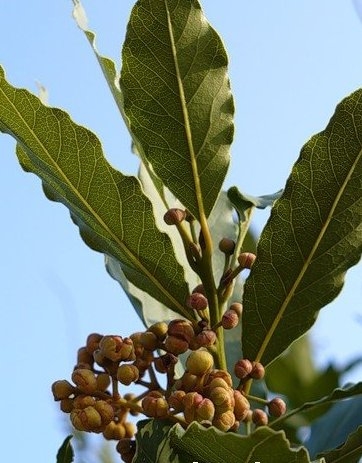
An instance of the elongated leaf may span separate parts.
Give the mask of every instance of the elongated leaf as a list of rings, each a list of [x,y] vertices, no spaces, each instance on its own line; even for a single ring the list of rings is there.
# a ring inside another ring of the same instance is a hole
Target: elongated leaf
[[[168,236],[160,232],[155,225],[151,204],[142,191],[137,178],[125,176],[111,167],[103,155],[100,143],[94,134],[83,127],[76,125],[64,111],[43,106],[38,99],[25,90],[16,89],[7,83],[1,69],[0,76],[0,130],[13,136],[18,142],[18,156],[23,168],[36,174],[42,179],[45,192],[50,199],[62,202],[70,209],[73,219],[79,227],[82,237],[90,247],[113,257],[119,261],[125,274],[130,281],[175,311],[184,313],[184,301],[188,293],[181,266],[177,262]]]
[[[224,433],[213,427],[207,429],[195,422],[184,431],[180,425],[176,425],[170,432],[171,446],[178,449],[184,450],[190,453],[195,461],[204,461],[208,463],[223,463],[227,462],[234,463],[244,462],[261,463],[265,462],[270,463],[309,463],[310,461],[307,450],[301,447],[296,449],[291,447],[283,432],[276,432],[266,427],[259,428],[255,432],[248,436],[242,436],[232,433]]]
[[[243,325],[243,352],[247,358],[260,360],[266,365],[278,356],[296,339],[308,330],[314,323],[319,310],[337,296],[343,285],[345,272],[360,259],[362,245],[362,90],[358,90],[340,103],[326,129],[313,137],[305,144],[288,180],[283,195],[275,204],[268,222],[261,236],[257,252],[257,259],[245,286]]]
[[[129,120],[129,126],[140,154],[151,163],[154,171],[174,195],[198,218],[209,215],[213,207],[226,174],[229,162],[229,148],[233,134],[233,102],[226,70],[227,57],[221,40],[205,19],[197,0],[139,0],[132,11],[122,55],[123,61],[120,83],[124,98],[124,110]]]
[[[72,463],[74,459],[74,452],[72,446],[70,442],[73,436],[69,435],[64,441],[58,451],[57,454],[56,459],[57,457],[57,463]]]
[[[325,458],[326,463],[358,463],[362,455],[362,426],[360,426],[355,432],[350,435],[345,443],[341,446],[335,449],[328,452],[323,452],[320,456]]]
[[[336,402],[354,397],[362,394],[362,382],[358,382],[360,383],[345,386],[341,388],[337,388],[328,395],[318,400],[307,402],[300,406],[290,411],[286,414],[281,417],[274,420],[269,426],[275,429],[281,429],[285,421],[289,419],[295,415],[300,413],[312,410],[316,410],[321,407],[325,407],[326,405],[330,405]]]

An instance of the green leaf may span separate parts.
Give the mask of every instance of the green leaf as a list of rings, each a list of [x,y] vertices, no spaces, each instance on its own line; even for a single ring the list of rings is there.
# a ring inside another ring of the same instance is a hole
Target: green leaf
[[[151,203],[143,193],[137,178],[125,175],[111,167],[104,157],[100,143],[94,134],[83,127],[76,125],[64,111],[43,106],[39,99],[25,90],[14,88],[7,83],[1,68],[0,73],[0,130],[13,136],[18,142],[17,154],[23,168],[36,174],[43,180],[44,191],[49,199],[62,202],[70,209],[73,220],[79,226],[82,237],[91,248],[113,257],[120,262],[125,275],[133,283],[176,312],[184,314],[184,302],[189,291],[184,280],[183,270],[176,260],[171,243],[167,235],[158,230],[154,220]]]
[[[137,423],[138,432],[136,434],[136,453],[132,462],[135,463],[163,463],[167,462],[172,463],[191,463],[192,461],[187,451],[177,450],[171,448],[169,435],[173,425],[170,422],[161,420],[144,420]]]
[[[74,452],[70,442],[73,436],[69,435],[64,441],[58,451],[57,454],[56,458],[57,458],[56,462],[59,463],[72,463],[74,459]]]
[[[243,353],[248,359],[259,360],[266,366],[313,325],[320,309],[334,299],[342,289],[346,270],[359,261],[362,249],[362,90],[358,90],[340,103],[326,129],[313,137],[305,144],[288,180],[282,197],[276,201],[269,220],[260,238],[256,261],[245,285],[243,321]]]
[[[323,452],[320,456],[325,458],[326,463],[358,463],[362,455],[362,426],[360,426],[354,433],[350,434],[347,440],[344,444],[337,448],[331,451]]]
[[[141,157],[149,162],[156,174],[168,188],[197,219],[210,214],[223,183],[229,165],[229,150],[233,135],[232,117],[234,109],[227,72],[227,56],[220,38],[205,19],[197,0],[139,0],[133,9],[128,27],[122,55],[123,64],[120,83],[124,98],[124,111],[128,118],[128,124]]]
[[[268,195],[264,195],[257,197],[240,192],[236,186],[230,188],[227,192],[228,197],[234,206],[239,216],[243,220],[245,220],[245,212],[252,207],[255,207],[260,209],[264,209],[268,207],[272,207],[276,200],[282,196],[283,190],[279,190],[278,192]]]
[[[185,432],[180,425],[177,425],[170,431],[171,445],[178,449],[185,450],[191,454],[194,459],[200,463],[200,459],[208,463],[223,463],[227,462],[234,463],[242,462],[263,463],[309,463],[310,461],[307,450],[303,448],[291,448],[290,444],[282,431],[276,432],[266,427],[261,427],[248,436],[242,436],[232,433],[224,433],[213,427],[207,429],[194,421]]]
[[[362,394],[362,382],[359,383],[340,388],[337,388],[328,395],[318,400],[307,402],[300,406],[290,411],[281,417],[276,419],[269,424],[270,428],[279,429],[283,427],[285,421],[289,420],[289,419],[297,414],[308,411],[312,410],[316,410],[321,407],[325,407],[326,405],[330,405],[336,402],[350,398]]]

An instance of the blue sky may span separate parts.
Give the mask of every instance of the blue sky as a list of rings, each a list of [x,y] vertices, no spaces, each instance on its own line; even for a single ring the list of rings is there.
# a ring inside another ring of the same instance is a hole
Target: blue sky
[[[105,272],[102,256],[85,247],[64,206],[50,202],[44,197],[39,180],[21,170],[14,154],[14,143],[8,136],[0,136],[2,167],[0,174],[1,252],[0,274],[2,343],[1,368],[2,461],[55,462],[55,453],[65,433],[50,394],[50,385],[54,380],[69,377],[75,360],[75,354],[90,332],[128,334],[142,328],[129,303],[116,283]],[[267,194],[282,188],[301,147],[312,134],[323,130],[340,99],[362,86],[362,25],[350,0],[306,0],[299,2],[284,0],[259,1],[229,0],[224,1],[204,0],[202,3],[207,17],[223,38],[230,57],[230,76],[236,103],[236,134],[232,152],[232,166],[225,186],[237,185],[250,194]],[[1,4],[0,27],[0,63],[5,67],[8,79],[15,85],[38,93],[36,81],[48,88],[50,104],[67,110],[75,121],[93,130],[103,142],[105,153],[112,164],[126,173],[136,173],[137,160],[130,152],[130,140],[87,40],[71,18],[72,2],[68,0],[53,2],[38,0],[31,2],[13,0]],[[323,310],[312,333],[318,361],[322,364],[332,361],[340,365],[362,353],[361,339],[362,331],[362,268],[360,263],[348,273],[344,290],[338,299]],[[119,52],[133,0],[97,2],[83,0],[91,29],[97,32],[98,50],[119,62]],[[257,212],[254,227],[260,231],[269,213]],[[346,379],[357,380],[362,378],[361,369]]]

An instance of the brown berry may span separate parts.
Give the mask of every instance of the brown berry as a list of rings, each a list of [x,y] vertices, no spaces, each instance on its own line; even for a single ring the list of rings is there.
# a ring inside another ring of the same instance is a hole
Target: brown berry
[[[235,241],[231,240],[233,239],[226,238],[222,238],[219,243],[219,250],[225,254],[228,255],[232,255],[235,249]]]
[[[266,426],[268,423],[268,417],[264,410],[258,409],[254,409],[252,413],[252,419],[253,423],[257,426]]]
[[[244,379],[249,376],[251,372],[253,367],[251,362],[247,359],[240,359],[235,365],[234,370],[236,377],[240,379]]]
[[[263,365],[259,362],[252,362],[252,366],[253,366],[252,370],[250,373],[250,377],[256,380],[259,380],[264,378],[265,374],[265,369]]]
[[[268,408],[270,415],[274,416],[275,417],[279,417],[285,414],[287,409],[286,404],[281,398],[277,397],[273,399],[268,403]]]
[[[176,208],[170,208],[164,215],[164,220],[167,225],[177,225],[181,223],[186,217],[186,212],[187,211]]]

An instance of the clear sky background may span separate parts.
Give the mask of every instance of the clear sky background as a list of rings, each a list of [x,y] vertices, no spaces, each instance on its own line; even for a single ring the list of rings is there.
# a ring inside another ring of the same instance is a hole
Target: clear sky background
[[[90,250],[82,241],[65,208],[44,198],[38,178],[21,170],[14,153],[15,144],[9,136],[0,136],[0,212],[1,216],[0,305],[1,346],[0,370],[1,461],[22,462],[51,462],[65,435],[64,424],[51,398],[50,385],[55,379],[70,378],[77,348],[83,345],[89,332],[126,335],[143,328],[117,283],[106,274],[102,256]],[[266,0],[262,1],[228,0],[203,0],[203,7],[209,20],[223,38],[230,57],[230,76],[236,103],[236,136],[232,151],[232,165],[225,187],[236,184],[244,191],[255,195],[271,193],[282,188],[301,147],[311,135],[324,129],[338,101],[362,85],[362,24],[350,0]],[[103,142],[105,153],[112,164],[126,173],[136,173],[137,161],[130,151],[130,140],[88,42],[72,20],[72,1],[35,0],[31,2],[16,0],[0,0],[0,60],[11,83],[37,93],[37,81],[49,90],[49,104],[66,109],[75,121],[93,130]],[[362,353],[362,268],[360,264],[348,272],[344,291],[338,299],[323,310],[312,332],[318,363],[332,362],[341,366]],[[98,33],[98,50],[119,62],[119,52],[133,0],[84,1],[91,29]],[[254,229],[261,231],[269,212],[255,215]],[[362,378],[362,369],[352,372],[346,379],[356,381]]]

